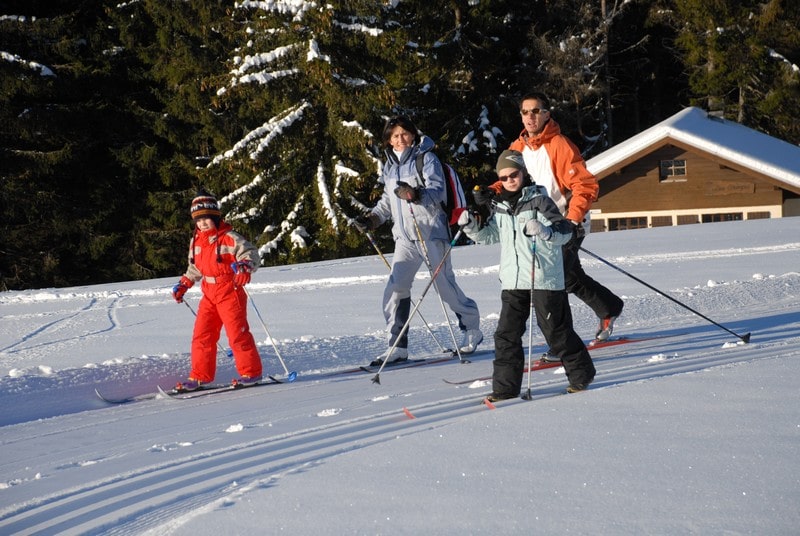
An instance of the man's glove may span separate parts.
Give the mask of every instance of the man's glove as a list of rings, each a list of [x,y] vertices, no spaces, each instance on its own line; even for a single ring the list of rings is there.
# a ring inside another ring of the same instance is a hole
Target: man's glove
[[[172,292],[173,297],[177,303],[183,303],[183,297],[188,290],[193,286],[194,282],[185,276],[182,276],[179,282],[173,287]]]
[[[243,287],[251,281],[251,274],[253,271],[253,264],[249,261],[239,261],[231,264],[234,274],[233,282],[236,287]]]
[[[574,238],[579,241],[585,237],[586,231],[582,222],[572,222],[574,226]]]
[[[361,232],[365,233],[374,229],[378,227],[378,216],[370,213],[369,215],[362,215],[357,217],[352,221],[352,225]]]
[[[394,191],[395,195],[399,198],[406,201],[413,202],[418,202],[420,197],[419,190],[418,188],[413,188],[408,184],[402,181],[398,181],[397,186]]]
[[[494,191],[484,186],[475,186],[472,192],[473,197],[476,205],[481,206],[485,206],[489,207],[491,204],[491,202],[495,195]]]
[[[543,224],[537,220],[531,220],[526,223],[523,231],[526,236],[548,240],[552,237],[553,232],[551,228]]]

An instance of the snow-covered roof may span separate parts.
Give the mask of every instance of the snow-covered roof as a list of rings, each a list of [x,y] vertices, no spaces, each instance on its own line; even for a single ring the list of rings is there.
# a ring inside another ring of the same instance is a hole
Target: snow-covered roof
[[[665,145],[670,144],[704,153],[716,161],[724,161],[729,167],[743,171],[748,170],[754,174],[786,184],[789,190],[800,192],[800,147],[791,144],[731,121],[711,116],[701,109],[694,107],[689,107],[587,161],[587,168],[600,179]]]

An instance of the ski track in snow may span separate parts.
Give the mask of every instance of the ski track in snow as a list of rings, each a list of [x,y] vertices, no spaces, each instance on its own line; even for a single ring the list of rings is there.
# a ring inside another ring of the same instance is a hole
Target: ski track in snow
[[[184,513],[235,500],[247,488],[274,486],[282,478],[294,472],[308,470],[332,457],[372,445],[388,442],[406,435],[443,426],[465,416],[491,411],[479,403],[482,393],[466,387],[435,389],[429,386],[431,378],[459,371],[475,372],[468,367],[446,365],[433,367],[422,374],[427,377],[413,392],[402,391],[392,396],[366,401],[357,396],[349,400],[356,403],[320,420],[319,426],[293,430],[291,417],[246,425],[241,432],[254,429],[256,438],[215,448],[214,435],[221,431],[202,429],[184,444],[172,443],[152,446],[151,453],[191,451],[205,444],[199,452],[174,457],[170,461],[131,468],[129,473],[114,473],[86,480],[85,485],[0,509],[0,529],[5,533],[85,533],[126,534],[156,529]],[[708,350],[683,355],[680,341],[663,342],[632,351],[618,361],[610,349],[606,349],[607,358],[597,355],[598,378],[592,389],[613,388],[629,382],[650,381],[676,374],[699,373],[712,367],[729,366],[774,358],[776,346],[784,344],[781,340],[747,345],[720,345],[721,338],[715,334],[705,334]],[[533,403],[562,394],[565,385],[561,374],[545,371],[535,374],[532,381]],[[56,470],[78,470],[101,467],[104,459],[91,459],[61,466]],[[415,418],[410,419],[402,413],[402,399],[413,395],[415,400],[430,399],[407,407]],[[318,383],[316,400],[321,404],[326,402],[324,383]],[[347,379],[349,383],[368,383],[367,374]],[[255,391],[222,396],[245,398],[257,396]],[[517,399],[498,404],[499,409],[526,402]],[[149,403],[156,412],[167,401],[155,400]],[[301,388],[299,384],[271,387],[263,389]],[[800,337],[799,326],[795,323],[791,337]],[[658,350],[660,358],[653,360],[653,350]],[[203,403],[182,401],[176,405]],[[325,419],[344,416],[332,422]],[[38,479],[50,477],[45,472]],[[113,521],[113,527],[104,524]]]

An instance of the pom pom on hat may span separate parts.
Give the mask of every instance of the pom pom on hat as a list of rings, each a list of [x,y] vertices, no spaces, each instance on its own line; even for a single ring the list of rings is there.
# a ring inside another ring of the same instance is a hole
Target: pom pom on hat
[[[206,217],[214,219],[217,221],[221,218],[221,212],[219,204],[216,198],[204,190],[200,190],[192,201],[190,211],[192,219],[196,219],[202,217]]]
[[[499,155],[496,167],[496,171],[498,175],[501,170],[508,168],[520,169],[525,170],[525,164],[522,154],[518,151],[512,150],[505,150]]]

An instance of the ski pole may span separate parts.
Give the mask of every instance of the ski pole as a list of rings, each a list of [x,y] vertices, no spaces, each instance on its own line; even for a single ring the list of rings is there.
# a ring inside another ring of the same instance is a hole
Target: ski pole
[[[433,267],[431,263],[426,243],[422,235],[421,230],[415,215],[411,201],[407,201],[408,206],[418,239],[421,245],[424,260],[430,275],[433,277]],[[458,341],[456,339],[454,331],[447,310],[440,292],[438,288],[438,284],[434,282],[434,288],[437,294],[452,340],[454,344],[455,352],[460,362],[466,362],[461,354]]]
[[[391,273],[391,266],[390,264],[380,249],[370,231],[365,231],[364,233],[373,247],[389,270]],[[444,348],[435,335],[432,329],[420,311],[418,315],[423,322],[432,337],[443,353],[448,352],[448,350]],[[413,298],[410,305],[415,306]]]
[[[259,310],[256,305],[251,295],[245,287],[242,287],[247,295],[252,307],[254,310],[269,340],[272,345],[281,364],[287,376],[288,381],[291,382],[295,381],[297,377],[297,372],[294,371],[290,372],[287,367],[273,338],[272,338]]]
[[[737,337],[745,343],[749,343],[751,334],[740,335],[725,327],[669,295],[627,272],[621,268],[580,246],[580,250],[584,252],[612,268],[620,272],[654,291],[702,318],[714,325]]]
[[[529,334],[527,367],[528,371],[527,386],[527,392],[520,397],[524,400],[532,400],[531,387],[532,365],[533,341],[533,329],[534,307],[534,286],[535,270],[536,248],[536,239],[534,236],[532,243],[531,281],[529,318],[529,325],[528,330]]]
[[[232,349],[225,350],[218,340],[217,342],[217,346],[219,350],[229,357],[233,357],[233,353]],[[197,319],[197,314],[190,304],[189,304],[184,297],[183,302],[195,317]]]
[[[380,374],[388,362],[391,355],[397,346],[400,340],[407,331],[414,314],[428,292],[445,263],[455,244],[460,237],[463,231],[463,227],[460,227],[458,231],[443,255],[442,259],[437,266],[422,293],[416,305],[406,321],[402,329],[398,335],[393,345],[387,353],[387,355],[376,374],[372,379],[373,383],[380,384]]]

